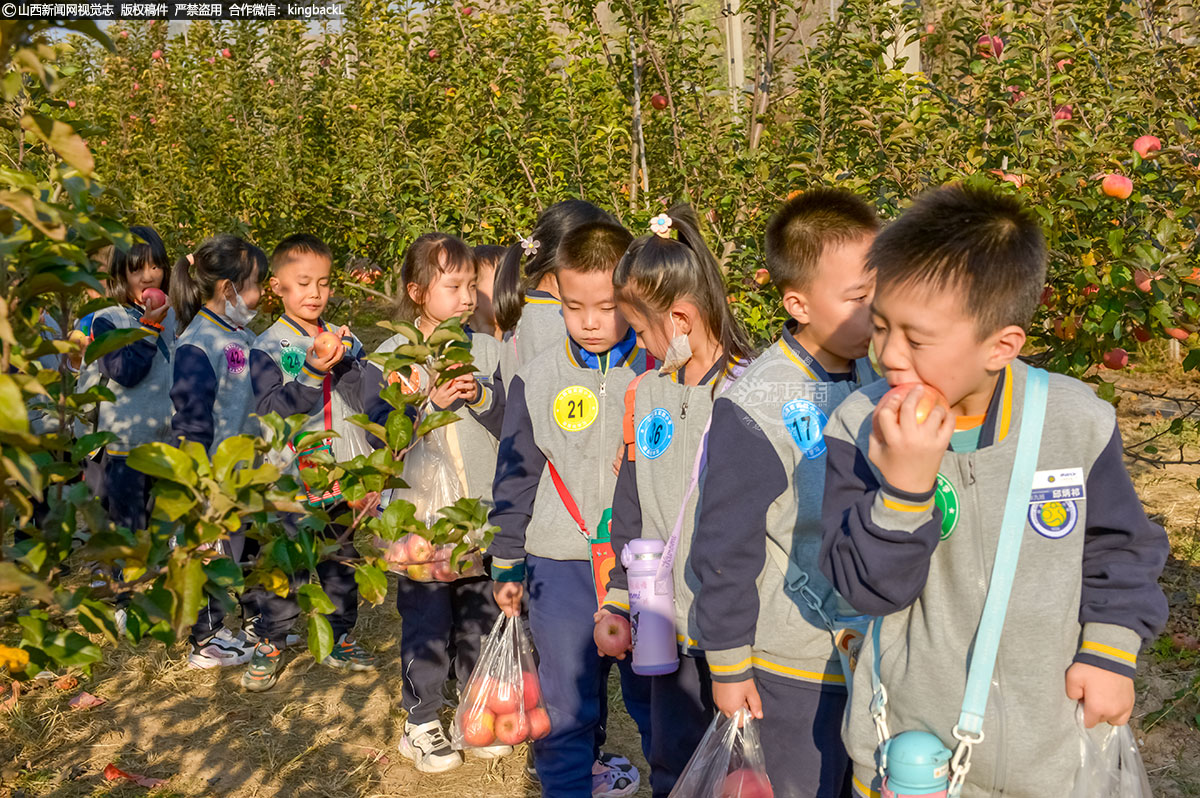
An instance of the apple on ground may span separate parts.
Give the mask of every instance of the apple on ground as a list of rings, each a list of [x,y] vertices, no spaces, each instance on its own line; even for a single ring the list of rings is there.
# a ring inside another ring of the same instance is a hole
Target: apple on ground
[[[463,6],[460,13],[464,16],[471,16],[474,10],[471,6]]]
[[[427,55],[429,60],[433,61],[438,59],[441,53],[436,49],[430,49]]]
[[[464,719],[462,732],[464,742],[471,747],[487,747],[495,741],[495,715],[487,709],[469,711]]]
[[[223,48],[221,51],[221,56],[226,59],[231,58],[231,52],[229,48]]]
[[[620,615],[610,613],[605,615],[597,623],[594,630],[594,640],[599,651],[606,656],[622,657],[630,650],[632,643],[632,634],[629,621]]]
[[[499,743],[507,745],[516,745],[526,740],[529,736],[530,728],[527,719],[520,711],[497,715],[494,724],[496,738]]]
[[[1114,348],[1103,355],[1103,363],[1106,368],[1113,370],[1119,370],[1124,368],[1128,365],[1129,359],[1127,351],[1122,348]]]
[[[550,721],[547,711],[542,708],[534,708],[527,713],[527,719],[529,726],[529,735],[531,740],[538,740],[543,738],[549,734],[551,728]]]
[[[1155,136],[1149,134],[1138,137],[1133,143],[1133,148],[1143,160],[1153,159],[1162,148],[1161,140]]]
[[[729,773],[724,781],[719,794],[721,798],[774,798],[774,791],[767,776],[745,767]]]
[[[152,52],[151,57],[154,60],[161,60],[162,56],[162,51],[159,49],[157,49]]]
[[[1104,177],[1101,184],[1101,189],[1104,194],[1108,196],[1120,199],[1127,199],[1132,194],[1133,184],[1131,179],[1120,174],[1112,173]]]

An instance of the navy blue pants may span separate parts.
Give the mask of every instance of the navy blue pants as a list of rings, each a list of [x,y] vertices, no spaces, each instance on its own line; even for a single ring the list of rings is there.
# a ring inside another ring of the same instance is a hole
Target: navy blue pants
[[[832,690],[823,690],[815,685],[770,675],[755,669],[755,682],[761,698],[764,716],[760,725],[760,737],[764,752],[767,770],[775,795],[781,798],[849,798],[851,794],[850,761],[841,739],[841,731],[846,701],[846,693]]]
[[[558,561],[531,556],[526,559],[530,630],[539,653],[538,673],[551,721],[551,733],[533,744],[535,765],[545,798],[591,798],[591,768],[598,754],[603,735],[597,733],[605,723],[607,700],[607,675],[614,661],[598,655],[593,637],[596,602],[589,561]],[[650,724],[649,678],[633,675],[628,658],[618,662],[626,707],[639,728],[644,752],[649,756]]]
[[[680,666],[674,673],[651,677],[651,714],[652,730],[649,762],[651,770],[650,778],[653,795],[657,798],[668,796],[704,735],[716,711],[712,696],[712,684],[706,660],[702,653],[695,652],[695,656],[680,656]]]
[[[450,675],[452,647],[455,675],[459,689],[464,688],[478,660],[482,636],[489,631],[500,612],[492,597],[492,581],[485,577],[458,581],[451,583],[413,581],[402,575],[397,581],[397,608],[401,617],[402,708],[408,713],[408,722],[417,725],[436,720],[443,703],[443,688]]]
[[[147,528],[149,520],[150,496],[150,480],[148,476],[128,466],[126,458],[121,456],[113,456],[106,453],[103,460],[104,476],[104,487],[110,518],[115,524],[134,530]]]
[[[222,627],[226,613],[225,598],[220,594],[221,588],[210,584],[205,586],[208,593],[208,605],[201,609],[196,622],[192,627],[191,636],[196,641],[204,641]],[[247,538],[244,528],[230,534],[229,540],[221,545],[224,554],[245,569],[249,558],[251,562],[259,547],[257,541]],[[250,619],[258,615],[258,606],[264,590],[259,587],[253,587],[245,590],[238,599],[244,619]]]

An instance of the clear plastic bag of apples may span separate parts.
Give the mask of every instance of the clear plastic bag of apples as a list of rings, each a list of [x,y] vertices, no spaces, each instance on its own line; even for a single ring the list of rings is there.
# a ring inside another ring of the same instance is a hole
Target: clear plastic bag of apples
[[[550,733],[550,720],[542,696],[531,641],[522,619],[501,614],[482,644],[479,660],[461,694],[451,731],[451,742],[455,748],[480,748],[496,745],[516,745],[529,740],[541,739]]]
[[[742,708],[728,719],[718,712],[670,793],[669,798],[774,798],[774,792],[766,772],[764,756],[759,737],[757,723],[746,708]]]
[[[425,537],[415,532],[410,533],[391,543],[377,540],[377,544],[384,548],[384,558],[392,572],[404,574],[410,579],[423,582],[447,582],[484,575],[482,552],[477,548],[460,555],[456,563],[451,557],[456,544],[450,543],[438,545],[431,542]]]

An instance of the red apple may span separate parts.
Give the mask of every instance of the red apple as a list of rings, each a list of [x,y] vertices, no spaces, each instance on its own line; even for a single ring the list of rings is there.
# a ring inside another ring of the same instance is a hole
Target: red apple
[[[1058,72],[1064,72],[1067,66],[1073,65],[1073,60],[1069,58],[1066,58],[1058,60],[1055,65]]]
[[[608,614],[597,623],[594,630],[594,640],[599,651],[607,656],[617,657],[629,651],[632,644],[632,634],[629,621],[621,616],[613,614]]]
[[[1102,192],[1108,196],[1120,199],[1126,199],[1132,194],[1133,184],[1130,178],[1114,173],[1105,176],[1102,181],[1101,186]]]
[[[1187,330],[1171,327],[1173,328],[1164,328],[1164,332],[1169,336],[1177,340],[1183,341],[1187,340],[1190,334]]]
[[[498,714],[495,719],[495,732],[497,741],[502,744],[509,745],[516,745],[524,741],[529,737],[530,727],[526,718],[520,711],[504,714]]]
[[[1151,335],[1145,327],[1137,327],[1132,330],[1133,337],[1141,343],[1145,343],[1151,340]]]
[[[161,60],[162,56],[162,51],[159,49],[157,49],[152,52],[151,57],[154,60]]]
[[[464,6],[461,10],[461,14],[468,17],[471,16],[474,10],[471,6]]]
[[[541,698],[540,686],[540,682],[536,673],[525,671],[522,674],[522,687],[523,705],[526,710],[532,710],[536,708]]]
[[[942,393],[932,386],[924,385],[924,391],[918,401],[915,411],[915,419],[918,424],[922,424],[936,406],[941,405],[948,413],[950,409],[948,402]],[[881,398],[876,406],[876,417],[879,408],[891,400],[892,396],[898,396],[902,402],[910,391],[922,384],[915,382],[901,384],[892,388]],[[876,425],[876,433],[879,434],[879,429]],[[877,417],[874,422],[877,424]]]
[[[976,46],[978,54],[983,58],[1000,57],[1004,48],[1004,41],[998,36],[991,36],[984,34],[978,37]]]
[[[226,59],[231,58],[231,52],[229,48],[223,48],[220,52],[221,56]]]
[[[747,768],[743,768],[732,772],[727,775],[724,781],[719,794],[720,798],[774,798],[774,792],[769,780],[765,775]]]
[[[760,268],[756,270],[753,280],[760,286],[765,285],[770,282],[770,276],[769,271],[765,268]]]
[[[650,99],[651,105],[658,110],[662,110],[666,108],[668,104],[668,100],[664,95],[656,93]]]
[[[68,107],[72,109],[76,107],[77,103],[73,100],[69,100],[67,104],[68,104]]]
[[[541,708],[537,708],[530,710],[527,714],[527,719],[530,731],[529,735],[531,740],[538,740],[547,736],[551,729],[550,720],[547,711]]]
[[[1115,348],[1104,354],[1102,361],[1105,367],[1112,370],[1119,370],[1125,368],[1128,364],[1129,359],[1127,351],[1122,348]]]
[[[454,582],[459,576],[450,565],[449,560],[435,560],[432,565],[432,576],[435,581],[444,582]]]
[[[495,739],[495,715],[487,709],[469,712],[464,719],[462,732],[464,742],[471,747],[485,747],[491,745]]]
[[[332,332],[326,330],[317,335],[313,344],[313,350],[314,354],[318,359],[323,360],[330,358],[337,350],[342,343],[338,336]]]
[[[142,304],[147,311],[151,311],[161,307],[168,303],[168,297],[164,292],[156,288],[147,288],[142,293]]]
[[[1068,104],[1058,105],[1054,113],[1053,119],[1058,120],[1071,120],[1073,117],[1073,107]]]
[[[406,545],[408,557],[408,562],[422,564],[430,562],[433,558],[434,552],[434,547],[429,541],[420,535],[415,533],[410,533]]]
[[[1089,283],[1082,291],[1082,295],[1086,296],[1098,293],[1099,291],[1099,286],[1093,283]]]
[[[1162,148],[1162,143],[1158,137],[1151,135],[1143,135],[1136,139],[1133,144],[1133,148],[1143,160],[1153,159]]]
[[[1009,85],[1007,88],[1010,93],[1010,104],[1014,104],[1025,97],[1025,92],[1021,90],[1019,86],[1015,85]]]
[[[521,698],[516,684],[505,681],[497,681],[492,685],[492,689],[488,692],[487,706],[497,717],[517,712],[521,705]]]
[[[121,30],[119,34],[122,39],[127,39],[129,36],[129,31],[125,30]]]
[[[440,55],[439,51],[436,49],[430,49],[428,52],[428,59],[432,61],[438,59]]]
[[[926,23],[926,33],[931,34],[935,33],[936,27],[934,23]]]

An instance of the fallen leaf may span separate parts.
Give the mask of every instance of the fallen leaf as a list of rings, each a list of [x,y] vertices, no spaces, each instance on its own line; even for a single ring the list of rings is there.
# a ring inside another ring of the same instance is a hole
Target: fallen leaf
[[[78,686],[78,680],[72,676],[64,676],[57,679],[52,683],[55,688],[64,691],[72,690]]]
[[[112,781],[120,779],[125,779],[141,786],[149,788],[163,784],[166,780],[149,777],[139,774],[122,771],[113,764],[109,762],[104,769],[103,774],[105,780]]]
[[[0,709],[7,710],[11,710],[15,709],[20,693],[20,684],[14,681],[11,686],[11,695],[1,703],[0,701]]]
[[[68,703],[69,707],[73,710],[89,709],[106,703],[104,699],[95,696],[85,691],[83,691],[71,699]]]

